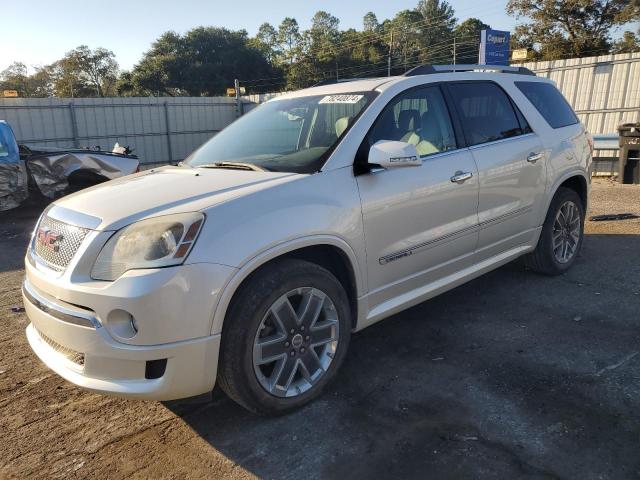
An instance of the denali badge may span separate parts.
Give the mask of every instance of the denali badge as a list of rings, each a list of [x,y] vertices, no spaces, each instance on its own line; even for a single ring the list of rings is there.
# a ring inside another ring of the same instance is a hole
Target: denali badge
[[[56,233],[45,227],[44,228],[40,227],[37,232],[37,242],[43,246],[55,252],[58,252],[60,247],[59,244],[63,239],[63,235]]]

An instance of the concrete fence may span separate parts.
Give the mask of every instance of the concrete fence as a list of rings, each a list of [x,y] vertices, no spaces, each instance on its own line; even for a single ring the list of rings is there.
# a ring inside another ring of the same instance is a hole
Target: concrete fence
[[[221,97],[200,97],[88,98],[50,98],[0,99],[0,118],[9,122],[19,142],[28,146],[58,147],[62,148],[99,146],[104,150],[110,151],[115,143],[131,147],[143,163],[162,163],[175,162],[183,159],[196,148],[240,116],[271,96],[265,95],[252,95],[241,98],[238,103],[235,98]]]

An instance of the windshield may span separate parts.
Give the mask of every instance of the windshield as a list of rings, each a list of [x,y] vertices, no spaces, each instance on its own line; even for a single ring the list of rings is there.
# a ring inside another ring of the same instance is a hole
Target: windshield
[[[356,93],[311,96],[269,101],[237,120],[200,147],[187,158],[185,163],[192,167],[233,168],[233,164],[241,168],[245,167],[284,172],[309,173],[318,171],[339,140],[371,101],[376,92],[354,92]]]

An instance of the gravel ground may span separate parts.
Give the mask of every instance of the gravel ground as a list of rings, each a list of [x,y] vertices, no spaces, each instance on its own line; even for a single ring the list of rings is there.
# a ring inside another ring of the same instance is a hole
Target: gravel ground
[[[595,179],[594,181],[590,199],[590,209],[589,216],[616,213],[631,213],[639,216],[639,218],[620,221],[589,222],[586,226],[587,232],[597,234],[640,234],[640,190],[639,186],[622,184],[608,179]]]
[[[566,478],[587,479],[639,478],[640,407],[640,221],[587,222],[587,235],[581,257],[570,273],[553,278],[538,276],[513,263],[354,335],[347,360],[339,377],[322,398],[294,414],[274,419],[253,417],[217,391],[211,403],[166,404],[120,400],[87,393],[67,383],[44,367],[30,350],[23,333],[28,321],[23,313],[10,311],[12,306],[19,306],[23,251],[38,211],[38,206],[0,215],[0,454],[0,478],[368,478]],[[594,183],[590,214],[640,212],[640,187],[613,185],[601,180]]]

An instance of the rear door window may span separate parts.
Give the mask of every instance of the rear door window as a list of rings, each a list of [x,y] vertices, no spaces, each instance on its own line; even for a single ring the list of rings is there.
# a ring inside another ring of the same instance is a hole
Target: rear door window
[[[553,84],[538,82],[515,82],[516,86],[527,98],[544,118],[551,127],[555,129],[578,123],[578,119],[570,106],[564,97]]]
[[[455,105],[461,119],[465,137],[469,146],[500,140],[531,132],[527,124],[522,125],[510,100],[504,91],[494,83],[488,82],[465,82],[463,83],[453,83],[448,86],[451,93],[452,100]]]

